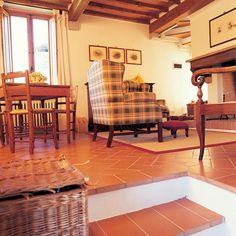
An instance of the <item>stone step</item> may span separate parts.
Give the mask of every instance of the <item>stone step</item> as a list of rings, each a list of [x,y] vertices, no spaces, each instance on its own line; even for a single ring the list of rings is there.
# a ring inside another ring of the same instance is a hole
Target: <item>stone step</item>
[[[182,198],[171,202],[158,205],[148,208],[118,216],[89,223],[89,235],[92,236],[134,236],[144,235],[155,236],[171,236],[176,235],[180,236],[189,235],[211,228],[224,222],[224,217],[186,198]]]

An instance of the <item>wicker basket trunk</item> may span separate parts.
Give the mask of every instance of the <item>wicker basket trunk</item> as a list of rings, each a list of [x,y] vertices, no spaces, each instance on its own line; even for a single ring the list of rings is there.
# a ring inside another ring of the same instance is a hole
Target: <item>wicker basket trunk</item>
[[[64,157],[59,159],[39,160],[18,162],[4,163],[0,165],[0,236],[22,235],[26,236],[41,235],[46,235],[50,236],[59,235],[88,235],[87,199],[87,191],[83,181],[83,177],[81,173],[67,162]]]

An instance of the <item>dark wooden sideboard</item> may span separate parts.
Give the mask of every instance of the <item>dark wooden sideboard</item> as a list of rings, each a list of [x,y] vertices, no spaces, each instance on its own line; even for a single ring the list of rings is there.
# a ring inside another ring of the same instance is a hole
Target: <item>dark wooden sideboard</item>
[[[93,131],[93,118],[91,105],[90,101],[89,92],[88,86],[88,82],[86,82],[85,85],[87,89],[87,93],[88,109],[88,129],[89,131]],[[148,84],[150,86],[150,90],[148,91],[153,92],[153,87],[155,83],[145,83]]]

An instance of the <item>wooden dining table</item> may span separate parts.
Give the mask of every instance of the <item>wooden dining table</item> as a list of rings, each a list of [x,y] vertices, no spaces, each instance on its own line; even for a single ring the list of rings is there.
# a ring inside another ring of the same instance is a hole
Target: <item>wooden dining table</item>
[[[70,143],[70,86],[68,85],[50,85],[42,83],[31,83],[30,86],[31,88],[31,92],[32,100],[40,100],[43,102],[47,100],[53,99],[64,98],[66,99],[66,126],[67,142]],[[4,100],[4,96],[3,89],[4,88],[0,87],[0,100]]]

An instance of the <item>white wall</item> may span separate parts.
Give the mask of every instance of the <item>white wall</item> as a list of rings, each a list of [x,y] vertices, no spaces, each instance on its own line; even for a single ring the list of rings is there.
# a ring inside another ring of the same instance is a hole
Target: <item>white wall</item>
[[[186,106],[192,99],[196,99],[196,88],[191,83],[191,78],[190,65],[184,62],[190,58],[189,49],[178,48],[176,44],[155,39],[149,39],[149,30],[147,25],[133,23],[96,17],[90,16],[82,16],[79,22],[79,30],[69,30],[69,36],[72,76],[73,84],[79,84],[79,104],[78,109],[80,117],[87,117],[87,100],[86,89],[84,84],[87,80],[86,73],[91,62],[89,62],[89,45],[99,45],[132,49],[137,49],[142,50],[143,61],[142,65],[126,65],[124,79],[130,79],[140,73],[146,82],[155,82],[154,89],[157,94],[157,98],[161,99],[165,99],[172,113],[179,114],[186,112]],[[182,63],[183,69],[173,69],[173,63]]]
[[[236,7],[236,1],[234,0],[216,0],[211,3],[199,11],[196,12],[190,16],[191,26],[192,56],[193,57],[200,56],[204,54],[216,51],[232,45],[236,45],[236,40],[233,40],[214,47],[210,48],[209,35],[209,20],[210,20],[219,15]]]

